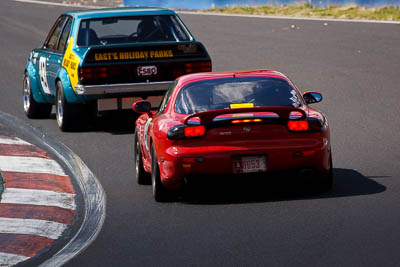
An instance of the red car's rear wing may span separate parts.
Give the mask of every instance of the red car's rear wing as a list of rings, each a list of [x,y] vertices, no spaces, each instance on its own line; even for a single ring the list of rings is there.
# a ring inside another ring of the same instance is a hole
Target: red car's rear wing
[[[185,118],[184,124],[188,125],[190,119],[197,117],[200,119],[200,123],[205,125],[211,122],[215,117],[226,114],[248,113],[265,112],[272,112],[278,115],[281,120],[287,122],[290,118],[290,114],[293,112],[299,112],[302,116],[295,119],[301,120],[307,118],[306,112],[302,109],[293,107],[272,106],[268,107],[245,108],[225,109],[221,109],[201,112],[193,114]]]

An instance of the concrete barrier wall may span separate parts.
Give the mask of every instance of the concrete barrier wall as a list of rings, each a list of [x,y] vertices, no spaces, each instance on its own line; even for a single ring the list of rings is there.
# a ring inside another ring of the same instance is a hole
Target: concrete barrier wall
[[[129,6],[153,6],[180,9],[190,9],[194,10],[216,8],[220,8],[232,6],[253,6],[294,4],[300,2],[299,0],[124,0],[124,5]],[[316,7],[326,7],[335,4],[342,5],[351,4],[355,4],[359,6],[372,7],[379,7],[391,5],[400,6],[400,0],[306,0],[306,2]]]

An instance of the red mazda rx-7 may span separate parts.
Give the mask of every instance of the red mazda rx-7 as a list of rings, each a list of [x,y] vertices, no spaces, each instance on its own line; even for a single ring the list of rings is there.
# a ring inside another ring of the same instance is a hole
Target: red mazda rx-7
[[[138,184],[152,183],[154,197],[156,201],[162,201],[168,198],[170,192],[181,187],[191,176],[251,174],[255,173],[268,175],[275,172],[291,170],[297,176],[310,178],[323,190],[330,190],[332,186],[332,159],[329,127],[324,114],[309,105],[322,101],[322,95],[317,92],[306,92],[302,94],[284,74],[271,70],[254,70],[248,71],[191,74],[179,77],[170,87],[157,110],[153,109],[148,101],[138,101],[133,104],[133,110],[143,114],[136,120],[135,145],[136,176]]]

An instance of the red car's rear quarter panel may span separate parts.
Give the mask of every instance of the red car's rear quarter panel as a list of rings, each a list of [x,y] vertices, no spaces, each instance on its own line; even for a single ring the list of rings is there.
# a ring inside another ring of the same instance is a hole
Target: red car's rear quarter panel
[[[145,138],[147,137],[145,133],[145,125],[150,115],[146,114],[141,114],[143,115],[139,116],[135,123],[136,127],[136,132],[138,136],[139,140],[140,147],[142,154],[142,156],[143,166],[146,171],[147,172],[151,172],[151,165],[149,169],[149,162],[151,162],[151,159],[149,159],[149,152],[145,145]]]
[[[159,114],[152,110],[151,118],[148,114],[144,114],[139,117],[136,122],[136,126],[139,132],[139,139],[142,152],[143,168],[144,166],[145,171],[151,173],[152,156],[151,153],[152,145],[155,148],[160,166],[161,177],[163,177],[163,168],[161,159],[165,157],[165,153],[166,149],[174,143],[172,141],[167,139],[167,133],[170,128],[178,124],[180,124],[180,120],[174,119],[166,113],[162,114]],[[150,124],[146,127],[146,123]],[[145,133],[146,129],[147,131],[146,135]],[[147,120],[151,119],[150,122]]]

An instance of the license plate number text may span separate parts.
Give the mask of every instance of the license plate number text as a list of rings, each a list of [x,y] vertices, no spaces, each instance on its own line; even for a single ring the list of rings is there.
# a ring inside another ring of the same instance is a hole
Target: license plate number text
[[[140,76],[148,76],[157,75],[157,67],[155,66],[138,66],[137,69],[137,75]]]
[[[266,170],[266,157],[264,156],[250,156],[248,157],[240,157],[233,160],[233,169],[234,173],[244,173],[261,172],[265,172]]]

